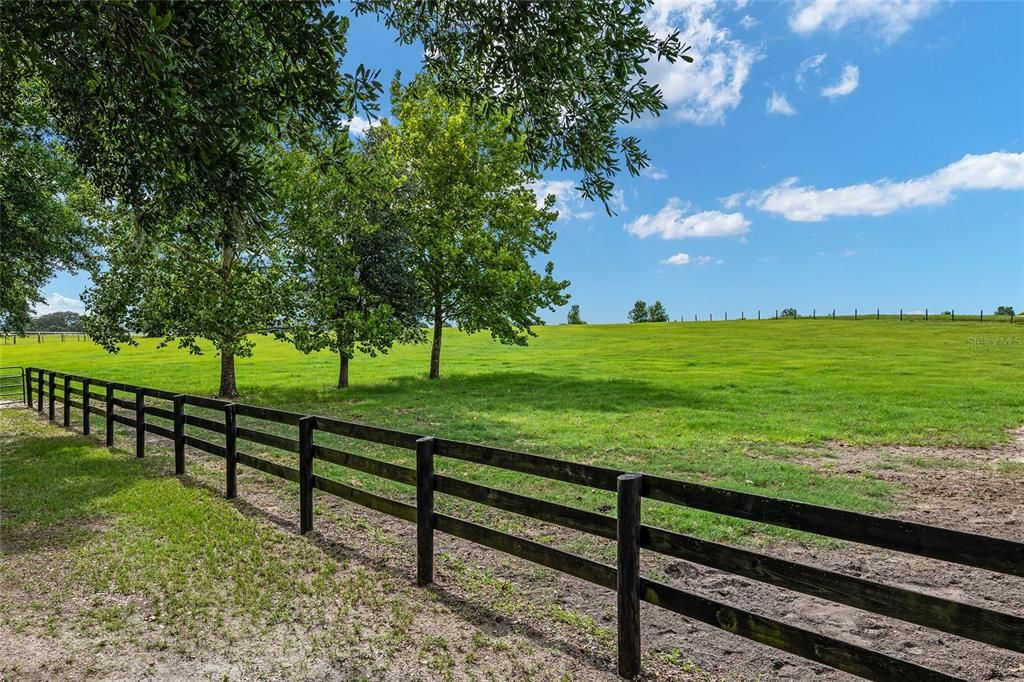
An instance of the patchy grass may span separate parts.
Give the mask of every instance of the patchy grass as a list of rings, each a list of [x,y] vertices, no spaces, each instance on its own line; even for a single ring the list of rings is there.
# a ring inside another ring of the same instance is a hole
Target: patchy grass
[[[891,485],[869,475],[853,475],[809,466],[804,458],[825,443],[987,446],[1005,438],[1005,428],[1018,426],[1024,409],[1024,352],[1019,344],[980,344],[981,337],[1024,338],[1024,329],[1001,324],[937,321],[929,323],[862,320],[786,320],[757,322],[563,326],[542,328],[527,348],[500,346],[485,336],[446,330],[441,381],[426,381],[427,346],[399,347],[385,358],[358,358],[353,364],[351,389],[333,389],[337,358],[327,353],[304,355],[271,338],[258,338],[254,357],[238,362],[239,383],[246,401],[608,466],[665,475],[735,489],[869,512],[885,512],[890,506]],[[88,342],[51,342],[3,347],[3,364],[38,366],[172,390],[212,395],[218,380],[218,359],[211,353],[198,357],[145,340],[113,357]],[[441,461],[438,468],[487,485],[517,490],[596,511],[609,510],[614,500],[607,494],[456,462]],[[748,523],[664,505],[645,503],[644,518],[674,529],[724,541],[750,543],[793,534],[787,531],[755,532]],[[328,468],[358,485],[403,498],[411,494],[407,488]],[[410,452],[367,448],[359,451],[410,465]]]
[[[997,464],[997,472],[1002,475],[1010,477],[1024,479],[1024,461],[1020,462],[1016,461],[1011,461],[1007,462],[1001,462]]]
[[[588,669],[572,658],[513,633],[499,641],[477,642],[478,629],[461,615],[458,602],[443,602],[434,591],[413,588],[409,544],[379,528],[374,536],[362,533],[368,523],[349,516],[347,504],[324,510],[320,523],[336,523],[359,539],[354,552],[377,553],[360,563],[326,550],[334,544],[311,541],[246,511],[246,501],[227,502],[214,491],[222,482],[222,463],[190,457],[190,478],[172,477],[166,447],[141,460],[122,449],[110,450],[48,424],[24,410],[3,409],[0,420],[0,679],[162,678],[167,679],[379,679],[400,674],[422,679],[452,679],[456,672],[481,679],[586,679]],[[562,627],[570,639],[588,633],[587,619],[564,609],[556,614],[518,594],[515,602],[549,628]],[[290,507],[295,500],[276,479],[243,479],[248,495],[258,494],[257,485],[270,487],[260,500],[267,506]],[[465,587],[452,580],[447,587],[472,594],[496,586],[510,596],[515,588],[482,569],[473,569]],[[401,564],[409,574],[395,574],[390,563]],[[549,664],[556,673],[541,674]]]

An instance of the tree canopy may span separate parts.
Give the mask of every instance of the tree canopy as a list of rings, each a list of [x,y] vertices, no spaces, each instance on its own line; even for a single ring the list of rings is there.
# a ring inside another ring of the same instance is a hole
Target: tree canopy
[[[637,300],[634,304],[633,308],[628,312],[628,320],[632,323],[641,323],[649,321],[649,313],[647,303],[642,300]]]
[[[104,196],[141,210],[147,199],[159,195],[193,205],[212,200],[245,206],[259,204],[266,191],[260,156],[252,151],[282,138],[299,136],[319,126],[335,126],[361,102],[372,103],[380,89],[372,74],[361,68],[346,76],[340,70],[348,21],[328,10],[328,2],[255,3],[236,1],[209,3],[129,2],[7,3],[0,4],[2,65],[13,92],[0,97],[15,96],[23,84],[38,81],[56,133],[65,139],[75,158]]]
[[[324,163],[305,151],[295,149],[282,152],[274,165],[275,185],[275,213],[286,229],[289,246],[289,263],[296,289],[294,306],[285,314],[285,325],[276,333],[306,353],[327,348],[340,355],[338,388],[347,387],[349,364],[357,349],[372,356],[387,351],[397,341],[422,341],[422,298],[411,271],[414,244],[406,227],[400,220],[393,204],[404,199],[387,167],[373,166],[364,153],[334,160],[338,163]]]
[[[84,326],[80,314],[72,311],[58,311],[33,317],[26,328],[29,331],[55,331],[80,332],[84,331]]]
[[[488,114],[493,108],[509,116],[507,125],[523,133],[524,149],[534,170],[549,168],[571,169],[582,172],[581,191],[586,198],[598,198],[607,206],[613,190],[613,178],[624,166],[634,176],[650,163],[636,136],[620,136],[618,126],[645,115],[656,115],[666,108],[660,88],[646,79],[646,65],[650,60],[693,61],[675,33],[658,38],[643,21],[652,0],[575,0],[571,2],[480,2],[465,0],[441,3],[412,0],[355,0],[357,13],[377,13],[405,44],[422,43],[425,67],[436,81],[439,93],[452,100],[468,99],[474,108]]]
[[[139,242],[132,221],[124,220],[103,238],[102,256],[107,268],[93,273],[94,285],[82,295],[88,310],[85,327],[92,338],[113,353],[120,344],[133,344],[135,332],[164,337],[166,343],[174,340],[193,353],[202,353],[201,339],[209,340],[221,356],[221,396],[237,396],[234,357],[251,355],[253,344],[247,335],[266,331],[282,323],[282,311],[292,308],[294,291],[286,264],[286,244],[274,238],[273,225],[263,221],[224,220],[213,214],[195,214],[185,211],[172,220],[190,225],[188,231],[176,231],[164,225],[160,231],[146,232]]]
[[[550,209],[555,197],[548,197],[540,207],[530,184],[539,177],[524,164],[525,137],[508,133],[510,117],[497,111],[478,111],[466,100],[450,102],[440,95],[427,78],[419,78],[403,89],[396,80],[392,95],[392,110],[399,123],[393,126],[385,122],[374,131],[378,141],[371,148],[377,164],[393,168],[406,196],[395,205],[415,247],[412,262],[414,276],[432,316],[433,336],[430,376],[436,379],[440,373],[441,333],[446,321],[456,324],[462,331],[471,333],[486,329],[500,342],[525,345],[533,325],[543,324],[536,311],[565,304],[567,281],[555,280],[551,261],[535,272],[532,261],[549,251],[556,235],[550,226],[558,215]]]
[[[37,88],[26,88],[18,98],[6,103],[12,107],[0,121],[0,273],[0,329],[22,331],[28,323],[33,305],[44,300],[40,290],[58,269],[74,271],[90,263],[92,239],[102,211],[95,192],[85,180],[59,140],[47,134],[46,110],[39,105]]]

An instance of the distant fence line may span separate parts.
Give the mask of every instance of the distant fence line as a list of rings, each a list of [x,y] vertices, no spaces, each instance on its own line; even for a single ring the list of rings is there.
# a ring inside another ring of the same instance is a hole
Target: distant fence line
[[[3,344],[17,345],[20,339],[22,343],[64,342],[69,341],[85,341],[89,340],[89,336],[85,332],[65,331],[27,331],[23,333],[2,332]]]
[[[784,315],[785,309],[778,309],[766,311],[757,310],[754,317],[747,318],[745,311],[741,311],[739,316],[732,316],[731,321],[769,320],[784,319],[813,319],[874,320],[888,319],[903,321],[915,320],[920,321],[984,322],[988,321],[1015,324],[1015,315],[997,314],[993,312],[987,313],[982,309],[975,313],[958,313],[952,309],[938,314],[930,313],[928,309],[909,311],[901,309],[896,313],[882,313],[878,307],[873,311],[854,308],[852,313],[837,313],[837,309],[833,308],[820,315],[813,308],[809,314]],[[709,313],[706,319],[694,313],[693,322],[716,321],[714,313]],[[729,313],[725,312],[717,321],[730,321]],[[689,322],[689,317],[682,317],[680,322]]]
[[[642,523],[642,498],[1013,575],[1024,577],[1024,544],[1005,539],[676,480],[328,418],[107,381],[38,368],[7,368],[13,381],[22,381],[25,404],[55,421],[57,401],[62,405],[62,425],[71,426],[73,409],[79,410],[83,435],[90,433],[90,415],[104,420],[106,445],[113,446],[115,424],[130,428],[135,437],[135,456],[144,457],[148,432],[174,443],[175,474],[185,474],[187,447],[224,460],[226,498],[237,496],[237,468],[240,464],[299,484],[299,530],[307,533],[314,527],[314,489],[416,524],[417,584],[433,582],[434,532],[442,532],[572,575],[617,593],[618,675],[631,680],[640,673],[640,604],[641,600],[755,641],[872,680],[948,681],[960,678],[870,648],[822,634],[645,577],[640,573],[640,549],[703,565],[729,573],[1016,652],[1024,652],[1024,617],[702,539]],[[616,542],[616,564],[606,564],[434,510],[436,494],[452,496]],[[485,486],[434,471],[436,458],[449,458],[615,493],[617,514],[611,516]],[[314,462],[326,462],[415,488],[415,505],[378,495],[329,477]],[[414,468],[317,444],[317,432],[414,451]],[[286,452],[298,468],[241,452],[247,442]],[[291,438],[239,425],[238,416],[291,427]]]

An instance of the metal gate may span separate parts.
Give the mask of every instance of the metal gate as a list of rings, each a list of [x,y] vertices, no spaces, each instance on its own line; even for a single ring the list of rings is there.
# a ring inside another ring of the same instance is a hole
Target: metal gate
[[[5,367],[0,367],[0,403],[7,402],[26,401],[25,373],[23,367],[10,366]]]

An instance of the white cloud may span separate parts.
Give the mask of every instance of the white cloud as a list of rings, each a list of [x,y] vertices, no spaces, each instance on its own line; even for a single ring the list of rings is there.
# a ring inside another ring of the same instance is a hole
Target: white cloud
[[[668,173],[664,170],[652,165],[646,168],[642,171],[642,175],[654,180],[663,180],[668,178]]]
[[[608,203],[613,210],[620,213],[628,210],[628,206],[625,202],[623,189],[618,189],[613,191]]]
[[[681,239],[693,237],[711,237],[740,235],[749,231],[750,222],[740,213],[723,213],[719,211],[707,211],[686,215],[690,208],[689,204],[673,196],[664,207],[655,214],[643,214],[627,225],[625,229],[632,234],[641,238],[657,235],[663,239]]]
[[[75,312],[81,314],[85,312],[85,307],[81,300],[65,296],[57,292],[53,292],[46,296],[46,302],[35,305],[35,314],[40,315],[61,311],[66,311]]]
[[[590,207],[592,202],[587,202],[582,198],[577,189],[574,180],[541,180],[530,185],[536,195],[538,208],[543,206],[547,195],[555,195],[554,210],[558,211],[558,221],[581,220],[590,220],[595,216],[594,211]],[[622,191],[618,190],[613,196],[609,203],[615,206],[625,206],[622,200]]]
[[[796,178],[790,178],[750,198],[747,203],[763,211],[779,214],[792,221],[817,222],[833,216],[886,215],[901,209],[920,206],[937,206],[946,204],[961,190],[999,189],[1004,190],[1024,190],[1024,153],[994,152],[980,155],[969,154],[929,175],[900,182],[884,179],[871,183],[865,183],[835,188],[819,189],[809,186],[798,186]]]
[[[357,137],[363,136],[372,126],[377,124],[376,120],[372,122],[367,119],[360,116],[353,116],[348,122],[348,128],[350,133]]]
[[[674,65],[663,61],[648,63],[649,78],[660,85],[670,115],[676,120],[702,125],[719,124],[724,122],[726,114],[737,107],[742,99],[742,90],[748,80],[752,65],[762,56],[760,50],[732,37],[729,30],[719,25],[719,10],[711,0],[656,0],[646,15],[646,23],[659,36],[664,37],[678,29],[683,40],[692,47],[695,62],[691,64],[679,60]]]
[[[849,95],[857,89],[859,85],[859,68],[854,65],[846,65],[843,69],[840,79],[835,83],[822,89],[821,94],[826,97],[833,99]]]
[[[784,94],[773,90],[766,104],[766,112],[788,116],[792,116],[796,114],[796,110],[788,100]]]
[[[680,266],[689,264],[691,260],[690,254],[680,252],[660,262],[663,264]]]
[[[755,18],[749,15],[745,15],[740,19],[739,23],[744,29],[749,30],[753,28],[759,24],[759,21]]]
[[[821,66],[827,57],[827,53],[820,53],[802,60],[796,69],[795,78],[796,83],[802,88],[806,81],[806,77],[809,72],[820,73]]]
[[[662,261],[662,264],[679,266],[688,265],[706,266],[712,263],[719,265],[725,264],[723,259],[714,259],[713,257],[705,255],[693,257],[686,253],[680,252]]]
[[[746,192],[737,192],[719,199],[725,208],[732,209],[739,205],[746,195]]]
[[[789,17],[789,27],[795,32],[806,35],[824,28],[833,31],[838,31],[851,24],[861,24],[890,43],[909,30],[914,22],[928,15],[938,5],[934,0],[800,0]]]
[[[859,253],[859,252],[855,250],[848,250],[850,249],[842,251],[840,255],[843,257],[854,257],[860,254]]]

